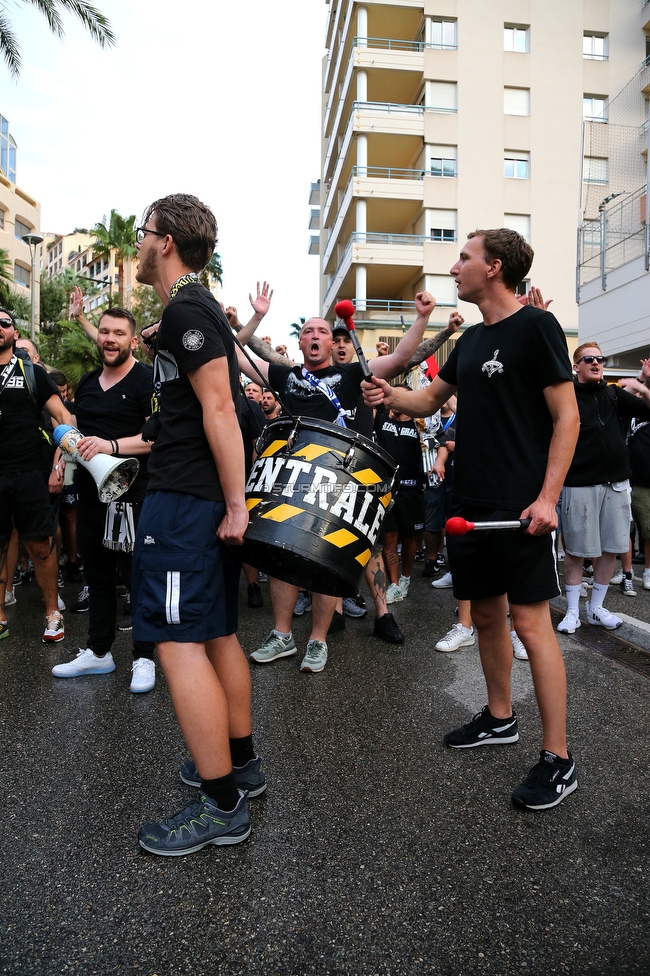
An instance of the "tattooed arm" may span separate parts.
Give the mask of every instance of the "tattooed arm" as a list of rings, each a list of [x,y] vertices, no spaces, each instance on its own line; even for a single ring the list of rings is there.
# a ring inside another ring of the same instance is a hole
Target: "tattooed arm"
[[[432,356],[460,327],[464,322],[463,316],[456,312],[452,312],[450,316],[448,326],[434,337],[424,340],[417,348],[407,367],[408,370],[412,369]]]

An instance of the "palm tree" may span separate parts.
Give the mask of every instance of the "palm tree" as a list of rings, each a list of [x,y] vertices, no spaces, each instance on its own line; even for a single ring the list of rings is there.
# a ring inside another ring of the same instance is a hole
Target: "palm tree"
[[[60,11],[67,11],[76,16],[94,39],[101,47],[114,46],[115,38],[109,21],[94,5],[84,0],[20,0],[20,2],[30,4],[43,14],[52,33],[59,38],[65,36]],[[1,3],[0,8],[0,54],[4,59],[13,78],[18,79],[21,66],[20,48],[6,12],[7,3]]]
[[[116,250],[118,265],[118,304],[123,307],[124,299],[124,283],[123,278],[124,260],[137,254],[135,243],[136,219],[135,215],[125,218],[112,208],[109,223],[107,228],[105,216],[103,222],[97,222],[92,232],[98,237],[92,246],[96,256],[107,260],[109,264],[109,308],[112,304],[112,283],[113,273],[111,265],[111,252]]]
[[[0,248],[0,304],[6,307],[10,305],[12,297],[12,290],[9,283],[13,281],[12,267],[9,252],[5,249]]]
[[[216,280],[221,286],[223,284],[222,280],[223,270],[220,255],[215,251],[210,260],[198,277],[205,288],[209,289],[211,277],[213,283]]]

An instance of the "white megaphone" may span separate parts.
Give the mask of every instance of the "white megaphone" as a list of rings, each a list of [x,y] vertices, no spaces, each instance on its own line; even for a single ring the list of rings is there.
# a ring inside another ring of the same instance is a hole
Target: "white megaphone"
[[[99,500],[104,503],[114,502],[127,491],[137,476],[140,464],[136,458],[117,458],[99,453],[90,460],[86,460],[80,456],[77,445],[84,435],[75,427],[63,424],[57,426],[53,432],[54,441],[64,453],[67,463],[80,464],[89,471],[97,486]]]

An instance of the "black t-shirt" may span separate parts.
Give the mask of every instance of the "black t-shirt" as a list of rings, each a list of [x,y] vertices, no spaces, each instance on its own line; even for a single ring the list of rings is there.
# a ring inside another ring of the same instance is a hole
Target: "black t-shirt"
[[[487,507],[522,510],[537,498],[544,480],[553,425],[543,394],[544,388],[560,382],[571,382],[572,375],[565,337],[559,324],[551,313],[525,305],[511,316],[490,326],[481,323],[469,328],[463,333],[439,374],[442,379],[458,388],[458,401],[453,496],[461,502]]]
[[[38,469],[45,471],[49,468],[52,452],[47,450],[44,438],[40,430],[42,407],[54,395],[60,397],[58,389],[42,367],[33,366],[36,404],[32,398],[20,365],[17,361],[0,396],[0,471],[5,474]]]
[[[325,393],[313,386],[303,377],[300,366],[292,367],[270,364],[268,373],[270,386],[278,392],[283,404],[292,415],[324,420],[333,423],[337,420],[337,411]],[[349,363],[311,371],[317,379],[323,379],[333,391],[345,412],[345,419],[348,427],[356,430],[355,421],[360,395],[360,384],[363,379],[363,373],[359,363]],[[369,426],[365,417],[364,429],[359,431],[369,436],[367,432]]]
[[[105,391],[99,383],[102,367],[84,375],[77,385],[73,410],[79,430],[86,436],[96,436],[109,440],[115,440],[136,435],[141,431],[151,411],[152,381],[153,372],[152,367],[137,361],[123,379]],[[148,477],[148,454],[131,455],[122,453],[119,457],[136,456],[140,464],[138,476],[128,491],[119,500],[131,502],[142,501],[146,492]],[[97,489],[93,478],[83,466],[78,465],[78,486],[80,495],[84,496],[88,493],[95,497]]]
[[[224,500],[214,458],[204,431],[202,407],[193,390],[187,374],[214,359],[227,358],[231,395],[239,414],[239,376],[234,343],[227,320],[216,300],[201,284],[184,285],[165,308],[158,333],[155,376],[161,380],[160,430],[152,449],[149,466],[149,490],[173,491],[215,501]]]
[[[255,442],[268,422],[267,418],[259,403],[242,395],[240,402],[241,409],[239,421],[243,438],[245,458],[245,469],[247,478],[250,473],[253,461],[253,448]]]
[[[416,425],[413,420],[401,421],[391,416],[384,410],[379,409],[375,421],[375,431],[377,443],[390,454],[399,466],[399,481],[400,485],[407,484],[411,487],[423,487],[424,481],[422,458],[422,446]]]

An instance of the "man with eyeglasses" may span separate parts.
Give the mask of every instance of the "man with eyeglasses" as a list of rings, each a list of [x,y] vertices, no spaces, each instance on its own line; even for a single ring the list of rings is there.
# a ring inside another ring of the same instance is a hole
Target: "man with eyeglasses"
[[[237,638],[239,561],[231,547],[241,546],[249,518],[244,495],[244,450],[238,420],[239,372],[232,335],[223,311],[197,277],[214,253],[217,227],[213,213],[193,195],[177,194],[157,200],[147,208],[142,227],[137,230],[138,263],[136,279],[153,287],[165,306],[155,344],[154,385],[159,401],[159,429],[150,455],[148,493],[143,504],[134,550],[132,599],[134,640],[155,640],[173,701],[175,711],[192,758],[181,767],[181,779],[200,790],[198,798],[174,816],[141,827],[138,837],[141,847],[155,854],[175,856],[191,853],[207,845],[233,845],[245,840],[251,831],[246,797],[261,794],[266,786],[262,762],[253,749],[250,706],[251,684],[249,665]]]
[[[8,637],[9,629],[4,610],[7,548],[14,524],[33,563],[35,576],[41,590],[45,604],[46,624],[43,635],[43,642],[58,642],[64,638],[63,618],[58,608],[58,570],[56,549],[50,543],[55,528],[49,492],[60,492],[62,487],[62,472],[58,465],[52,466],[51,452],[44,450],[44,434],[41,428],[41,411],[45,410],[57,424],[70,423],[70,415],[65,408],[58,390],[45,371],[24,362],[14,351],[18,334],[13,317],[6,309],[0,309],[0,435],[2,446],[0,453],[0,638]]]
[[[573,355],[575,388],[580,417],[580,431],[574,457],[566,477],[562,497],[562,527],[565,551],[564,571],[568,611],[557,627],[560,632],[571,634],[580,627],[579,604],[584,559],[589,557],[593,561],[594,577],[591,599],[587,604],[586,617],[589,624],[613,631],[622,625],[622,619],[608,610],[603,605],[615,566],[616,554],[628,552],[631,517],[630,494],[630,467],[626,436],[628,421],[633,418],[650,422],[650,389],[633,378],[621,380],[619,386],[607,384],[603,377],[605,359],[597,343],[589,342],[578,346]]]

